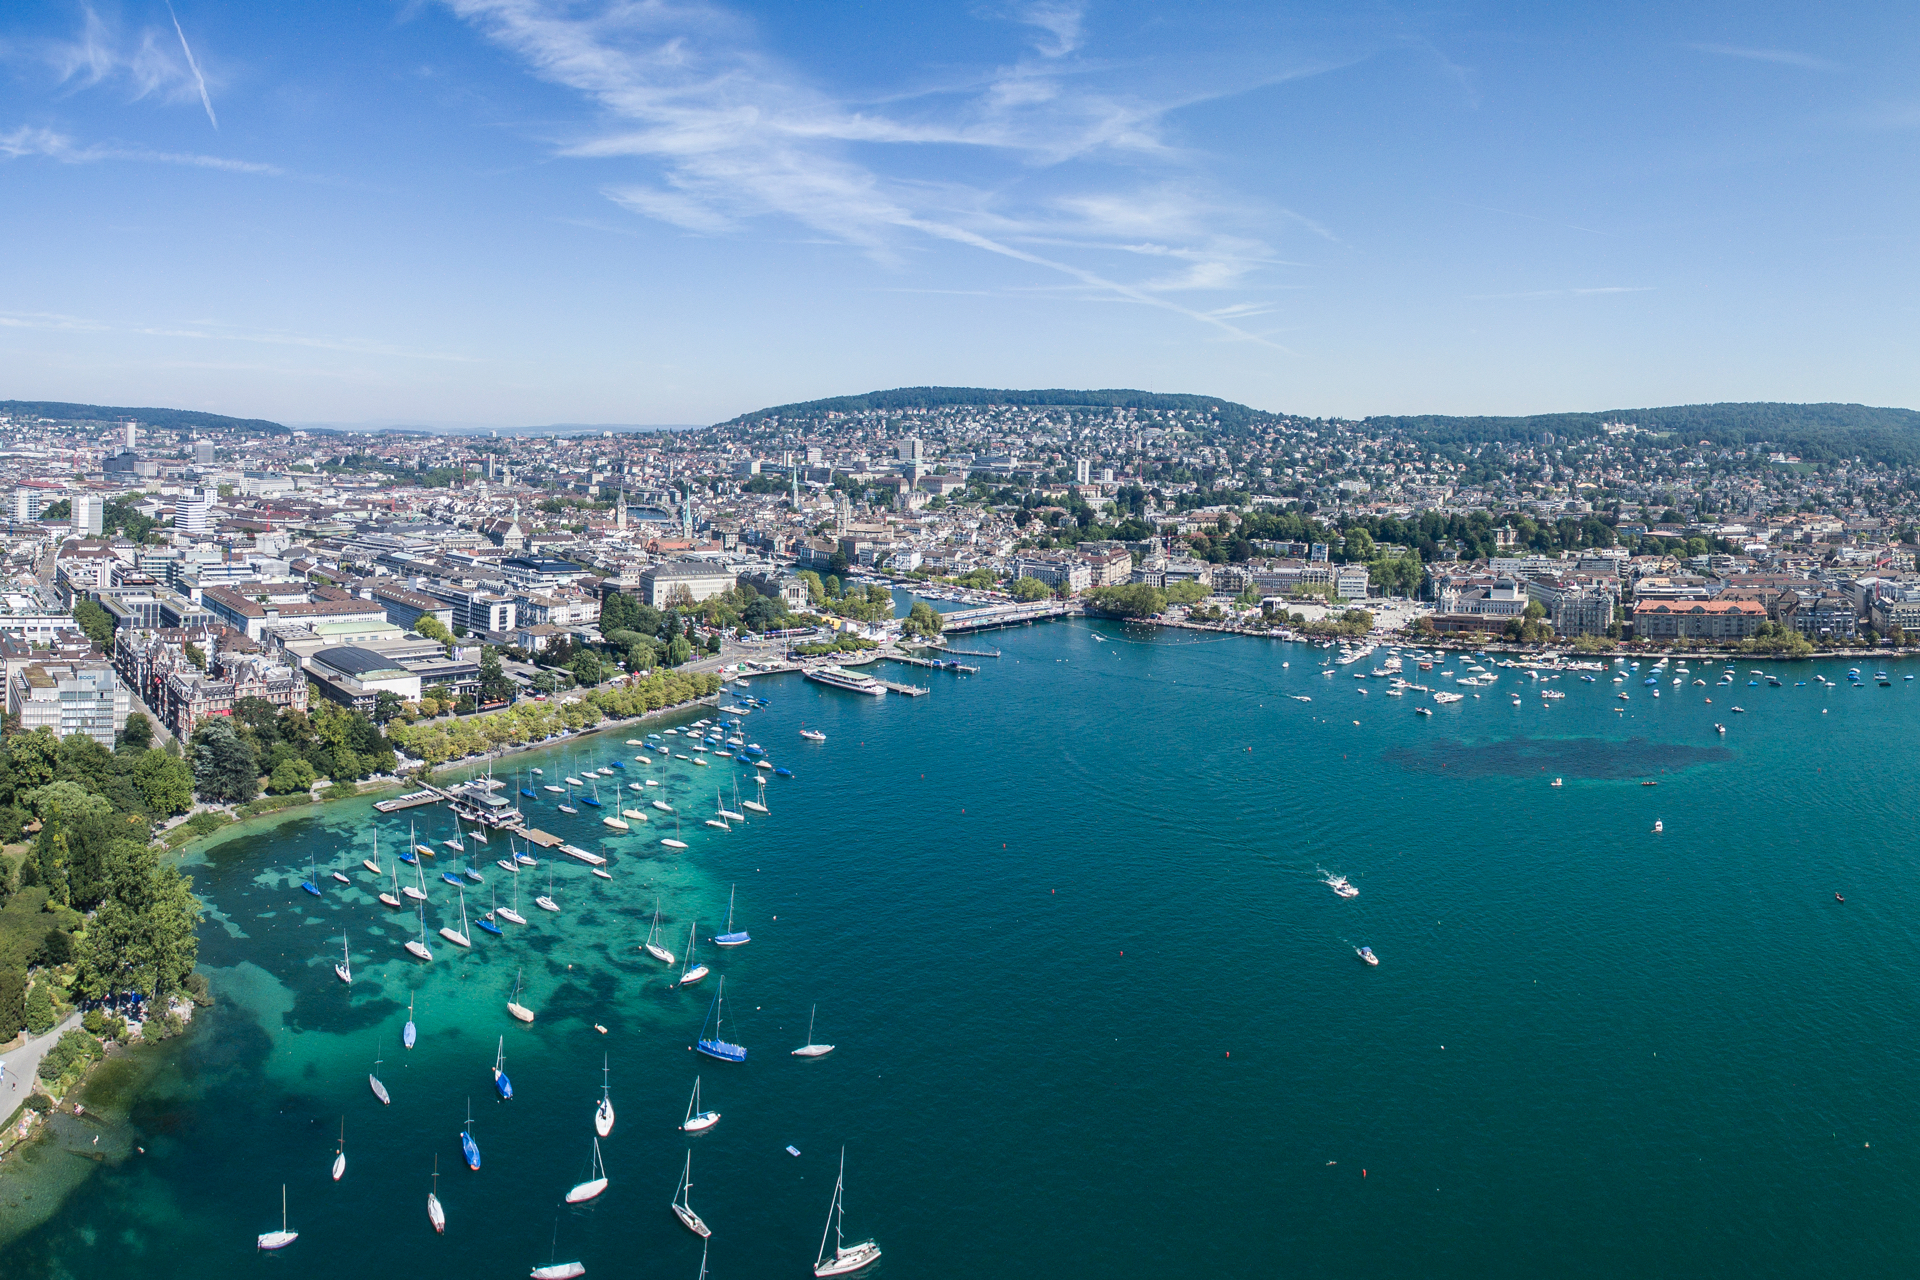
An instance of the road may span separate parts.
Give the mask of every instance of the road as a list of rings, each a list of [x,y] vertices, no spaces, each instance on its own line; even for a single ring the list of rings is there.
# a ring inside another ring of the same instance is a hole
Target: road
[[[53,1030],[42,1036],[28,1039],[23,1046],[0,1055],[0,1064],[4,1064],[4,1089],[0,1091],[0,1111],[11,1114],[19,1102],[23,1102],[43,1058],[65,1032],[80,1027],[81,1014],[76,1011],[60,1022]]]

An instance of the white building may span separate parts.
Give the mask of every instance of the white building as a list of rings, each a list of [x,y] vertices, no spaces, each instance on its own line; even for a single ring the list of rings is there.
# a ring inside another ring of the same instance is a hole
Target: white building
[[[639,594],[645,603],[656,608],[667,607],[676,602],[682,588],[686,589],[683,602],[697,602],[733,589],[737,576],[725,565],[704,561],[680,561],[651,566],[640,574]]]
[[[205,534],[210,527],[214,495],[204,488],[196,488],[180,496],[176,503],[174,524],[176,531],[191,535]]]
[[[77,537],[99,537],[103,531],[104,500],[99,494],[77,493],[70,498],[72,529]]]
[[[45,725],[61,738],[73,733],[84,733],[111,750],[118,733],[124,729],[131,706],[131,695],[107,661],[35,661],[15,667],[8,682],[8,713],[18,717],[23,732],[31,732]]]

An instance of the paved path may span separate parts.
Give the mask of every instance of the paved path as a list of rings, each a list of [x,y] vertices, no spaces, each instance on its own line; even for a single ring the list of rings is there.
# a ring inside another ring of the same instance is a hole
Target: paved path
[[[65,1032],[80,1027],[81,1014],[76,1011],[60,1022],[53,1030],[42,1036],[28,1039],[23,1046],[0,1054],[0,1064],[4,1064],[4,1077],[0,1084],[0,1113],[11,1113],[29,1091],[41,1061]]]

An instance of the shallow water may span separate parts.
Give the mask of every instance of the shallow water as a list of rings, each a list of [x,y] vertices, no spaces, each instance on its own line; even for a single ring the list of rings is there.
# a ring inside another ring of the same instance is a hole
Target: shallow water
[[[146,1154],[99,1166],[57,1216],[0,1254],[7,1274],[163,1278],[277,1264],[363,1277],[517,1274],[559,1252],[600,1275],[695,1275],[701,1249],[666,1209],[688,1149],[715,1276],[803,1275],[818,1245],[840,1145],[847,1146],[849,1237],[875,1236],[887,1254],[870,1274],[1803,1276],[1901,1272],[1916,1246],[1914,917],[1920,897],[1907,831],[1920,787],[1902,764],[1920,708],[1914,686],[1858,689],[1782,688],[1686,688],[1617,705],[1605,679],[1546,703],[1515,677],[1427,718],[1315,648],[1077,621],[990,634],[980,676],[913,671],[930,697],[869,699],[781,677],[755,684],[774,706],[746,717],[748,736],[798,776],[769,781],[771,816],[724,833],[682,822],[687,854],[664,855],[660,815],[628,837],[530,800],[535,825],[611,855],[612,883],[557,863],[558,917],[528,905],[548,868],[521,879],[523,927],[460,952],[432,931],[459,918],[454,888],[428,878],[430,966],[400,949],[419,921],[380,907],[360,863],[378,826],[383,862],[404,844],[407,821],[353,801],[213,845],[195,876],[214,911],[201,948],[219,998],[126,1123]],[[695,920],[714,979],[682,993],[639,950],[657,897],[676,954]],[[602,1149],[612,1186],[594,1206],[560,1206],[587,1166],[604,1052],[620,1120]],[[674,761],[650,768],[688,817],[752,771]],[[746,1064],[716,1063],[689,1052],[721,974]],[[628,750],[619,731],[509,761],[559,776]],[[276,1227],[283,1181],[300,1241],[276,1260],[254,1255],[254,1234]],[[690,1141],[676,1131],[696,1072],[721,1125]],[[722,954],[710,946],[734,883],[750,945]],[[297,888],[311,855],[355,880],[314,899]],[[423,1212],[436,1155],[449,1233],[435,1238]],[[470,1099],[484,1168],[463,1167],[457,1137]],[[815,1001],[827,1059],[792,1059]],[[517,1096],[496,1102],[489,1072],[501,1036]],[[502,1008],[519,971],[538,1022],[515,1024]],[[427,840],[452,834],[444,810],[414,810]],[[476,863],[507,894],[499,837]],[[351,990],[331,973],[345,931],[355,958]],[[365,1080],[377,1054],[394,1105],[380,1108]],[[398,1047],[410,995],[421,1035],[411,1053]],[[1315,868],[1349,876],[1360,896],[1338,899]],[[348,1174],[326,1175],[344,1114]]]

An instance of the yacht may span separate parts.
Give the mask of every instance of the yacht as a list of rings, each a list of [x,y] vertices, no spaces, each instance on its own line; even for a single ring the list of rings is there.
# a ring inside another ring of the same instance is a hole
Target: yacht
[[[886,689],[871,677],[860,673],[850,672],[836,666],[824,665],[807,668],[804,672],[805,678],[847,691],[875,696],[884,696]]]

